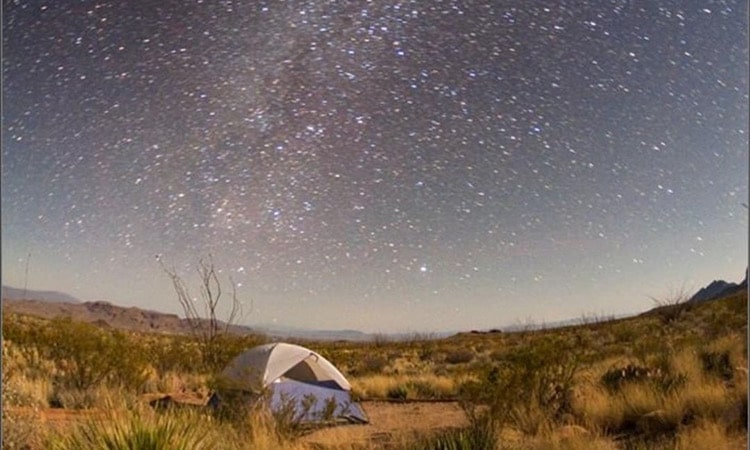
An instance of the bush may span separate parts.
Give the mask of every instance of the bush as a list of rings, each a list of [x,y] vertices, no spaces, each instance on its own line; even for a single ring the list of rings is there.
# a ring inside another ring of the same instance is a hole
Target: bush
[[[620,390],[624,384],[647,382],[663,393],[668,393],[673,392],[684,385],[687,380],[687,376],[683,374],[674,374],[667,370],[659,368],[651,368],[629,364],[627,366],[611,369],[604,373],[600,379],[600,383],[611,392],[616,392]]]
[[[401,400],[405,400],[408,395],[408,391],[405,386],[399,385],[392,388],[388,390],[387,395],[388,399]]]
[[[434,345],[430,344],[425,344],[419,349],[418,354],[419,359],[424,362],[428,362],[432,360],[435,354],[435,350]]]
[[[643,381],[649,378],[662,375],[660,369],[651,369],[646,367],[629,364],[623,367],[610,369],[601,376],[600,381],[602,385],[612,392],[619,390],[623,384],[627,383]]]
[[[152,366],[160,377],[170,372],[181,373],[190,373],[194,374],[202,371],[201,357],[199,347],[194,339],[184,336],[167,336],[151,340],[145,344],[147,354]]]
[[[125,333],[117,331],[105,331],[86,323],[73,321],[69,319],[56,319],[51,321],[38,342],[41,351],[56,363],[58,370],[56,378],[57,384],[82,390],[86,390],[103,383],[114,384],[137,390],[146,380],[148,362],[142,349],[133,346]]]
[[[460,394],[464,400],[462,406],[472,422],[482,418],[482,414],[478,414],[478,405],[488,405],[487,413],[492,421],[501,424],[510,420],[518,427],[528,423],[541,424],[539,420],[527,421],[531,416],[538,417],[541,413],[544,419],[559,420],[571,410],[573,380],[579,366],[580,348],[565,340],[546,337],[531,345],[509,351],[502,362],[487,369],[479,380],[466,382],[460,387]],[[539,430],[527,430],[534,433]]]
[[[381,373],[388,363],[387,359],[380,355],[367,355],[361,360],[356,369],[352,371],[358,375],[362,375],[374,373]]]
[[[474,357],[474,353],[467,349],[460,349],[449,352],[445,357],[445,362],[449,364],[456,364],[467,363],[472,361]]]
[[[699,354],[703,369],[707,373],[712,374],[726,381],[732,380],[734,371],[730,359],[730,355],[728,351],[720,352],[713,352],[707,351]]]

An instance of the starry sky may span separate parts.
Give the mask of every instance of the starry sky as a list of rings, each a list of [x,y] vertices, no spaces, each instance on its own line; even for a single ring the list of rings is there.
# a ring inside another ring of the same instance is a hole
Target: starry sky
[[[175,293],[157,258],[194,284],[197,259],[210,253],[226,285],[231,275],[247,308],[241,323],[314,328],[347,328],[379,332],[476,329],[643,311],[653,306],[653,300],[696,290],[714,279],[742,280],[748,259],[748,88],[747,1],[529,1],[525,0],[343,1],[3,1],[2,220],[2,282],[11,286],[64,291],[79,298],[178,313]]]

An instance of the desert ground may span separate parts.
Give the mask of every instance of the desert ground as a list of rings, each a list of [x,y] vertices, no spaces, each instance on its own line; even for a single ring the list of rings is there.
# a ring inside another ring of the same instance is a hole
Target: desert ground
[[[52,317],[5,309],[3,313],[3,449],[82,448],[141,448],[147,440],[155,448],[366,449],[695,449],[746,449],[747,431],[747,292],[740,292],[708,303],[667,303],[639,316],[621,319],[587,318],[579,325],[560,328],[497,332],[472,331],[437,340],[422,336],[399,340],[377,339],[370,342],[298,341],[331,361],[351,381],[353,397],[360,402],[371,422],[364,425],[329,426],[312,429],[266,412],[248,411],[231,418],[217,416],[204,406],[214,386],[214,375],[237,354],[269,339],[260,335],[223,335],[208,348],[208,343],[162,324],[131,328],[114,326],[100,316]],[[159,316],[104,307],[121,324],[142,316],[158,322]],[[177,407],[156,411],[148,402],[169,395]]]

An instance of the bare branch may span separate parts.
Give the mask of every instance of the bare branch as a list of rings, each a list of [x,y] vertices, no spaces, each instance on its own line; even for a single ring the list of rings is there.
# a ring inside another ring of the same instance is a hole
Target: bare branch
[[[180,305],[190,326],[191,334],[197,339],[202,348],[204,363],[210,368],[216,368],[219,341],[223,335],[228,333],[230,329],[237,321],[241,314],[242,305],[238,298],[235,281],[230,277],[231,291],[230,308],[227,318],[223,323],[219,319],[219,308],[221,304],[223,292],[218,272],[215,267],[212,255],[208,254],[207,258],[199,258],[196,269],[200,283],[199,289],[200,295],[200,301],[192,297],[186,284],[178,274],[175,268],[168,268],[158,255],[157,259],[165,273],[170,277]],[[203,312],[198,311],[202,307]]]

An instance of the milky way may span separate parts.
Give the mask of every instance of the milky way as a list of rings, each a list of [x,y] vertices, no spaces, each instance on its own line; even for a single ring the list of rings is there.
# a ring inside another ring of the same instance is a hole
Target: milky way
[[[537,321],[574,317],[587,312],[635,312],[672,287],[694,289],[715,277],[740,278],[747,264],[748,93],[747,4],[739,1],[632,1],[236,2],[225,1],[47,2],[17,0],[3,4],[3,156],[2,225],[3,283],[68,291],[80,297],[167,310],[177,307],[155,255],[191,278],[196,260],[207,253],[256,305],[246,322],[375,330],[433,330],[501,325],[528,318]]]

